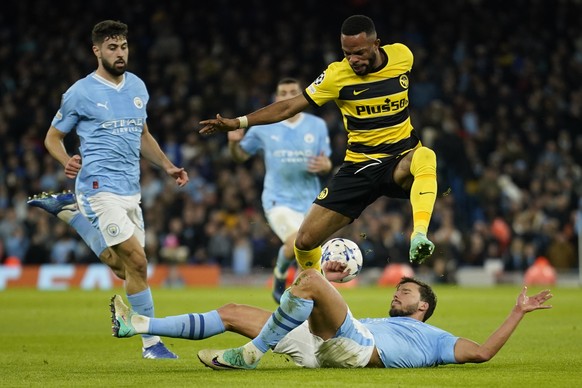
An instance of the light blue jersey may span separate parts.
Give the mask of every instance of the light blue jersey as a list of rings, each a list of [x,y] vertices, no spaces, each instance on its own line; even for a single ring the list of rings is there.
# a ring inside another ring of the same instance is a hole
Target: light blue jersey
[[[241,148],[248,154],[253,155],[259,152],[263,152],[266,169],[262,199],[263,208],[266,212],[275,206],[284,206],[305,214],[322,188],[318,175],[307,171],[307,165],[310,158],[322,154],[328,157],[331,155],[331,151],[327,127],[323,119],[308,113],[301,113],[298,121],[292,123],[286,121],[265,125],[254,126],[249,129],[240,143]]]
[[[77,177],[76,184],[76,191],[90,197],[99,192],[107,192],[125,196],[140,193],[140,161],[141,135],[147,118],[146,107],[149,97],[145,84],[141,79],[132,73],[126,72],[123,80],[118,86],[93,73],[73,84],[63,96],[60,108],[52,122],[53,126],[63,133],[69,133],[75,128],[80,140],[80,152],[82,159],[82,168]]]
[[[381,359],[386,368],[399,368],[430,367],[445,364],[457,363],[454,357],[454,345],[459,338],[443,330],[417,320],[406,317],[392,317],[390,318],[369,318],[360,320],[370,331],[373,335]]]

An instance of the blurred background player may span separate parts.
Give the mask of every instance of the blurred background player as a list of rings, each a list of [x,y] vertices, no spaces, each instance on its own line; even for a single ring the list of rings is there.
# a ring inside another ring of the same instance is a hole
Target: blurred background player
[[[352,15],[344,21],[341,28],[341,45],[345,58],[341,61],[331,63],[323,73],[299,95],[290,99],[275,102],[248,115],[229,120],[218,115],[214,119],[202,120],[200,134],[211,134],[217,131],[230,131],[252,125],[273,123],[293,116],[310,106],[319,107],[330,101],[334,101],[342,113],[344,126],[348,134],[348,144],[344,163],[314,202],[298,232],[294,247],[297,260],[302,268],[320,269],[321,245],[329,236],[359,217],[365,208],[382,196],[393,198],[409,198],[412,207],[413,225],[410,241],[409,260],[415,263],[421,263],[431,256],[435,245],[426,237],[437,194],[436,155],[432,150],[423,146],[412,125],[408,107],[409,74],[413,64],[413,55],[408,47],[400,43],[381,46],[372,19],[363,15]]]
[[[327,126],[323,119],[308,113],[298,113],[285,120],[273,124],[253,126],[245,134],[242,128],[228,133],[229,149],[233,159],[240,164],[259,152],[263,155],[266,171],[262,196],[262,203],[266,218],[271,228],[283,243],[279,250],[274,270],[273,297],[278,304],[285,287],[289,266],[294,262],[295,256],[293,247],[297,232],[311,204],[321,190],[320,176],[329,173],[332,167],[330,156],[331,152]],[[285,78],[278,82],[274,101],[284,101],[299,95],[303,92],[297,79]]]
[[[184,169],[176,167],[165,155],[148,129],[146,108],[149,98],[145,83],[134,74],[126,71],[129,51],[127,38],[128,30],[127,25],[118,21],[106,20],[95,25],[92,31],[93,52],[98,61],[98,69],[70,87],[62,97],[61,105],[45,137],[45,145],[50,154],[64,166],[66,176],[71,179],[76,178],[76,199],[74,193],[48,194],[36,196],[29,201],[30,205],[40,207],[71,224],[99,257],[119,277],[125,281],[125,291],[133,309],[147,316],[154,317],[154,305],[151,291],[147,281],[147,260],[144,249],[145,239],[143,216],[140,206],[140,153],[147,160],[161,168],[182,187],[188,182],[188,175]],[[167,349],[158,336],[143,335],[143,358],[178,358],[175,354]],[[80,139],[80,155],[69,155],[64,145],[64,137],[74,129]],[[78,214],[76,201],[82,214]]]

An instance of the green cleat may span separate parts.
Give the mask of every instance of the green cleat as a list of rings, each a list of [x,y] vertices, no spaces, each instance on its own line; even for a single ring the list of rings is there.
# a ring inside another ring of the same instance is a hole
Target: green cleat
[[[219,370],[232,370],[236,369],[251,370],[256,368],[260,360],[257,356],[245,351],[243,347],[224,350],[205,349],[198,352],[198,357],[203,364],[212,369]],[[245,358],[249,359],[248,362]]]
[[[132,317],[138,314],[125,305],[120,295],[115,295],[111,298],[110,309],[111,307],[112,331],[113,331],[112,335],[119,338],[122,338],[134,336],[137,332],[131,322]]]
[[[422,233],[415,233],[411,239],[409,255],[410,262],[413,263],[421,264],[431,256],[434,251],[435,245]]]

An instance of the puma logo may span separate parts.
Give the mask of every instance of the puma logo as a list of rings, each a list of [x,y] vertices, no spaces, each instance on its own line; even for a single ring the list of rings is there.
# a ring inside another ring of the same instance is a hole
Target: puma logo
[[[353,90],[353,95],[356,96],[370,89],[368,88],[360,90]]]
[[[99,103],[96,103],[97,107],[101,107],[107,110],[108,110],[108,105],[107,107],[108,102],[103,103],[105,104],[101,103],[97,102]]]

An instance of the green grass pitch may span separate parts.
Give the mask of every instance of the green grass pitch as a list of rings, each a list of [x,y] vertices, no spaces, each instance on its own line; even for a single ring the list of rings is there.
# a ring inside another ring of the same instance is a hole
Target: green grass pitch
[[[281,355],[267,354],[256,371],[214,371],[204,367],[196,358],[198,349],[212,347],[224,348],[241,345],[247,340],[231,332],[200,341],[166,338],[165,343],[180,356],[179,360],[141,360],[140,338],[118,339],[111,336],[108,302],[114,292],[124,295],[121,289],[110,291],[83,291],[79,290],[44,292],[33,290],[11,289],[0,292],[0,387],[38,386],[47,387],[215,387],[345,387],[358,386],[435,387],[582,387],[582,290],[575,288],[556,288],[551,303],[555,308],[529,313],[501,352],[490,363],[446,366],[437,368],[411,369],[306,370],[297,367]],[[483,342],[508,314],[520,290],[518,286],[503,286],[492,288],[461,288],[453,286],[435,286],[439,300],[435,314],[428,322],[460,336]],[[221,288],[153,289],[157,316],[176,315],[191,312],[205,312],[231,301],[256,305],[271,309],[276,307],[267,288],[225,287]],[[361,287],[341,290],[356,317],[385,316],[392,292],[391,288]]]

